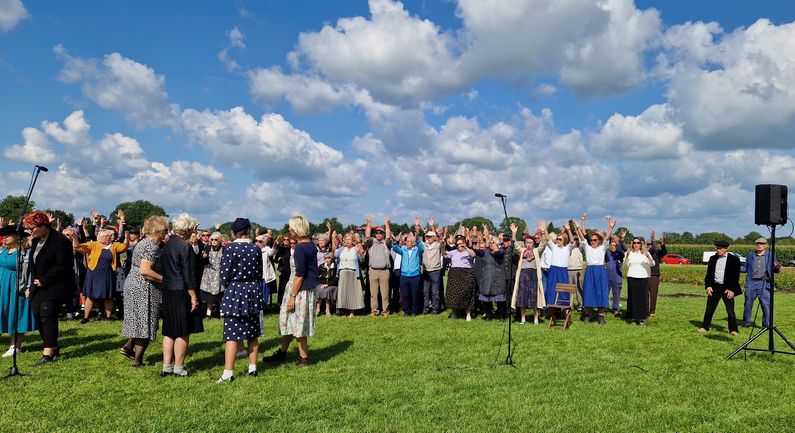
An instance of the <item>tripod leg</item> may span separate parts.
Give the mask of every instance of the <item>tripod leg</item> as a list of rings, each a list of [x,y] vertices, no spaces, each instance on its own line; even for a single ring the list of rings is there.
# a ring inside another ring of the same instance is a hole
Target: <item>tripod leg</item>
[[[784,336],[782,332],[777,329],[779,328],[774,327],[770,328],[773,329],[781,338],[785,343],[787,343],[792,350],[795,351],[795,345],[794,345]]]
[[[746,342],[739,347],[733,352],[724,359],[725,360],[729,360],[742,350],[746,349],[751,343],[761,336],[767,331],[771,328],[763,328],[763,329],[759,331],[759,332]]]

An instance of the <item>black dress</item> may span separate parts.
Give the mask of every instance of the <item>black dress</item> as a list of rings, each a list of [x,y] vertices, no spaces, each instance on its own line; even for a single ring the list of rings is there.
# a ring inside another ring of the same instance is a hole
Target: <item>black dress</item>
[[[163,318],[162,335],[173,338],[187,337],[191,334],[204,331],[202,322],[203,316],[201,309],[191,312],[191,301],[188,289],[198,290],[195,271],[194,267],[196,263],[195,257],[192,247],[185,241],[177,236],[172,236],[165,245],[161,257],[161,264],[163,272],[163,298],[162,309]]]

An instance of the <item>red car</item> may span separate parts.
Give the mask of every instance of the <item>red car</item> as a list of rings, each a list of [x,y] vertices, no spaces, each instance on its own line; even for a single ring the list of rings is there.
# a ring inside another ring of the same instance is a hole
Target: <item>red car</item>
[[[689,264],[689,259],[686,258],[682,256],[674,254],[666,254],[662,259],[662,263],[669,264],[681,264],[679,265]]]

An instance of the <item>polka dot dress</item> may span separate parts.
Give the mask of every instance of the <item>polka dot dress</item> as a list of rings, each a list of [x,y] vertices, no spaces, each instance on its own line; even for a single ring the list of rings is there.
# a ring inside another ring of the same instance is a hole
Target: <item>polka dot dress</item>
[[[224,248],[220,266],[221,285],[225,288],[223,299],[220,306],[221,315],[224,319],[224,341],[235,341],[253,339],[263,335],[260,320],[260,314],[264,306],[260,284],[262,280],[262,255],[260,249],[248,241],[235,241]]]

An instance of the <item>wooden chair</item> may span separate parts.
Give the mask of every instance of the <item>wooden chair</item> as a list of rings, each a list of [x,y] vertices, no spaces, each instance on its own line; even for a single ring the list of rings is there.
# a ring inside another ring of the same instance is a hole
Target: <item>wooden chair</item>
[[[563,329],[566,330],[571,323],[571,314],[573,310],[573,304],[576,293],[576,284],[570,284],[558,283],[555,289],[556,291],[555,300],[553,304],[547,305],[547,309],[550,311],[550,315],[548,329],[555,325],[555,316],[557,311],[565,312],[565,320],[563,325]],[[560,299],[562,293],[569,293],[569,300]]]

